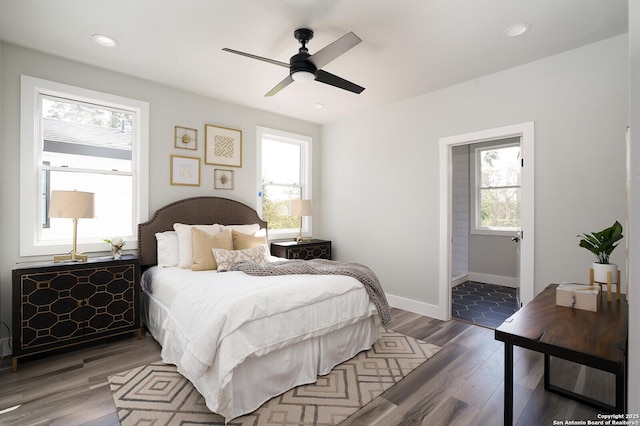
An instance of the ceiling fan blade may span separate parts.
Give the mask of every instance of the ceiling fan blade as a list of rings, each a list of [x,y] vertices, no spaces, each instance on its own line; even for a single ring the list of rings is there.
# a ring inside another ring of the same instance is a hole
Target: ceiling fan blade
[[[350,32],[315,53],[308,58],[316,67],[318,70],[327,64],[358,44],[362,41],[359,37],[352,32]]]
[[[335,75],[322,70],[318,70],[316,80],[317,81],[340,88],[358,94],[359,94],[366,89],[358,85]]]
[[[273,96],[286,87],[294,81],[290,74],[288,76],[279,83],[264,96],[266,97]]]
[[[262,57],[255,55],[239,51],[228,48],[224,48],[221,50],[225,51],[243,56],[277,65],[284,67],[289,68],[290,64],[288,63],[283,62],[267,58]]]

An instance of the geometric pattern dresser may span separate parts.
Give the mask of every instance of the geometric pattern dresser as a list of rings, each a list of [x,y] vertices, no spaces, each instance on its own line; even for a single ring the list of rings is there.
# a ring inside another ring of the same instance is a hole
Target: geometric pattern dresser
[[[139,290],[139,263],[134,255],[123,255],[118,261],[111,258],[91,258],[86,262],[21,264],[13,270],[13,371],[17,370],[17,359],[30,355],[133,331],[140,331],[138,294]]]
[[[332,255],[331,250],[331,241],[328,240],[313,239],[299,242],[289,240],[279,241],[273,241],[270,248],[272,256],[275,256],[287,259],[300,259],[304,260],[319,259],[326,259],[331,260]]]

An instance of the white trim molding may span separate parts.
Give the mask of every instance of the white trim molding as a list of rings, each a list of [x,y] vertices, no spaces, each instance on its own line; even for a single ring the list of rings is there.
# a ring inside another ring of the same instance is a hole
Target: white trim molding
[[[440,308],[435,305],[417,301],[399,296],[389,295],[391,294],[385,294],[385,295],[390,306],[418,314],[434,318],[438,318],[440,312]]]
[[[440,224],[439,247],[440,258],[439,267],[439,309],[436,318],[446,320],[451,318],[451,193],[451,150],[453,146],[470,144],[514,137],[520,137],[521,155],[524,164],[521,175],[521,224],[523,231],[523,236],[520,242],[521,258],[519,267],[520,275],[520,296],[523,304],[533,299],[534,295],[534,199],[534,121],[440,138],[439,156],[440,172],[440,195],[439,199],[440,213]]]
[[[469,272],[469,281],[473,281],[478,282],[503,286],[517,288],[518,286],[517,277],[512,277],[495,275],[473,272]]]
[[[41,241],[38,237],[38,226],[42,208],[42,200],[36,195],[42,191],[41,177],[38,173],[37,155],[41,141],[38,97],[42,94],[61,97],[72,96],[75,100],[107,106],[135,113],[136,121],[134,130],[137,149],[133,150],[132,168],[133,172],[132,223],[131,236],[125,236],[129,247],[137,246],[137,224],[148,220],[149,201],[149,162],[148,158],[149,144],[149,103],[147,102],[37,78],[25,75],[21,75],[20,159],[20,223],[20,257],[57,254],[69,249],[69,241]],[[100,238],[78,242],[78,250],[82,252],[100,252],[106,250],[104,241]]]

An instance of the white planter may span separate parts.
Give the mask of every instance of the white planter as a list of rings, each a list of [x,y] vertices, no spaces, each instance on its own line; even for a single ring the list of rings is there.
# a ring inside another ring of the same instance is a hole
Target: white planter
[[[594,273],[594,281],[602,283],[607,283],[607,272],[611,271],[612,277],[612,283],[617,284],[618,279],[617,268],[617,264],[603,264],[594,262],[592,266]]]

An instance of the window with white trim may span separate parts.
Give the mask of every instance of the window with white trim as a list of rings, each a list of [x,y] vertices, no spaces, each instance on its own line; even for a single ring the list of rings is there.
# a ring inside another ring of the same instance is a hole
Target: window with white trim
[[[475,222],[474,233],[502,235],[512,235],[514,231],[518,230],[520,225],[520,143],[481,145],[475,148]]]
[[[269,236],[276,238],[286,238],[298,235],[300,224],[300,218],[289,216],[289,201],[296,199],[311,199],[311,166],[312,138],[307,136],[261,127],[257,127],[257,133],[258,177],[260,181],[258,187],[258,205],[257,210],[263,219],[268,222]],[[303,235],[307,236],[311,234],[312,221],[310,217],[302,217],[302,224]]]
[[[137,240],[137,225],[148,218],[148,103],[22,75],[21,114],[21,235],[20,256],[58,254],[69,250],[73,232],[71,219],[49,218],[48,208],[52,190],[73,190],[94,192],[94,218],[78,220],[78,250],[86,252],[105,251],[109,249],[103,240],[116,236],[124,238],[128,248],[135,248]]]

